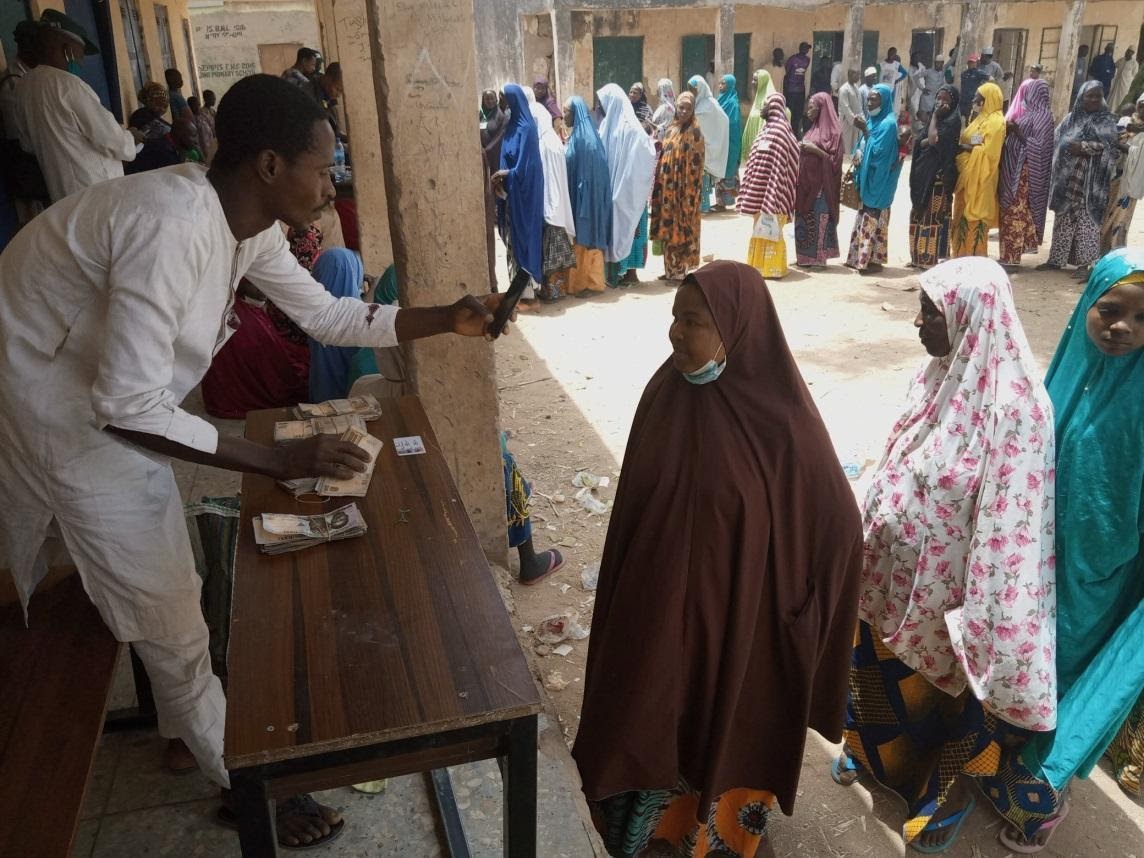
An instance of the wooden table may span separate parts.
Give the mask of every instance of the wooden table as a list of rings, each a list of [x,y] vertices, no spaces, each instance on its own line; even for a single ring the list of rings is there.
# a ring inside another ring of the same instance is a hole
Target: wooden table
[[[367,425],[384,443],[366,498],[332,499],[320,505],[298,502],[267,477],[245,475],[232,607],[225,756],[240,822],[241,853],[247,858],[277,855],[273,800],[299,793],[492,758],[500,761],[504,784],[504,854],[532,858],[536,848],[536,739],[539,696],[477,538],[426,415],[416,396],[382,401],[383,417]],[[365,536],[269,558],[257,552],[251,520],[262,511],[312,514],[338,507],[355,499],[370,529]],[[434,775],[451,847],[467,854],[460,830],[446,772]],[[271,444],[273,421],[289,418],[284,409],[249,413],[246,437]],[[420,434],[428,453],[398,458],[392,438]]]

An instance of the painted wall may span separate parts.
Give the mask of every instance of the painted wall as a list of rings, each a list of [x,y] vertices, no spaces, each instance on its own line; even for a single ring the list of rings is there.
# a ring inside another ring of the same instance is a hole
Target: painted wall
[[[205,6],[197,5],[191,9],[194,43],[201,85],[212,90],[221,98],[226,89],[239,79],[261,71],[258,46],[266,44],[299,43],[318,49],[321,44],[316,11],[312,0],[277,0],[234,2],[228,2],[219,5]]]
[[[117,0],[104,0],[112,4],[110,17],[116,53],[116,66],[123,105],[123,114],[126,118],[139,106],[138,99],[130,66],[122,20]],[[173,56],[177,67],[183,74],[185,82],[183,91],[186,96],[192,94],[191,76],[194,66],[194,62],[188,60],[182,28],[189,15],[187,0],[166,0],[165,4],[169,17]],[[162,83],[165,67],[159,45],[158,31],[153,0],[136,0],[141,20],[143,43],[153,79]],[[30,5],[33,16],[38,18],[44,10],[51,8],[63,12],[64,0],[31,0]]]

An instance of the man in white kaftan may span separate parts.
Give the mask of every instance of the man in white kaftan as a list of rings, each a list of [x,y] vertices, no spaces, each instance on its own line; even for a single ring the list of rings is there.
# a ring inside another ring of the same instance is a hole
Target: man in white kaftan
[[[849,69],[847,73],[847,82],[841,86],[839,90],[838,111],[841,128],[842,142],[844,157],[850,158],[861,132],[854,126],[854,117],[865,115],[864,100],[859,85],[859,77],[857,69]]]
[[[219,681],[210,671],[207,628],[199,605],[200,588],[170,456],[283,478],[321,473],[346,476],[362,467],[352,444],[320,438],[275,448],[220,436],[212,425],[179,407],[239,324],[233,308],[237,283],[245,276],[312,337],[326,344],[388,348],[402,340],[449,331],[480,336],[499,298],[465,298],[448,308],[399,309],[330,295],[292,257],[277,219],[304,225],[332,201],[333,134],[319,106],[290,84],[264,74],[239,81],[222,101],[218,114],[219,150],[211,173],[192,163],[130,176],[89,188],[54,205],[17,234],[0,256],[0,488],[0,569],[10,569],[25,607],[44,571],[53,536],[63,543],[93,602],[118,641],[132,641],[151,678],[162,736],[183,739],[206,774],[223,787],[229,782],[222,758],[225,704]],[[275,152],[265,141],[291,137]],[[294,841],[318,839],[313,830]]]
[[[124,175],[122,161],[133,161],[141,145],[133,134],[121,127],[88,84],[69,70],[85,52],[86,38],[78,24],[60,13],[45,14],[40,31],[38,65],[24,74],[15,99],[14,122],[21,146],[38,159],[52,202],[99,182]]]

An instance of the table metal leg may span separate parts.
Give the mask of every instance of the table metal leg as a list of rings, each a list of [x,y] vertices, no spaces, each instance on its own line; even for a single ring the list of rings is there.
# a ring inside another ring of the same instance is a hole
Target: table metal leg
[[[510,722],[507,759],[502,767],[504,798],[504,855],[508,858],[535,858],[537,851],[537,716],[532,715]]]
[[[257,769],[241,769],[230,772],[232,806],[238,821],[241,852],[243,858],[274,858],[278,855],[275,817],[273,805],[268,796],[265,782]]]
[[[450,858],[470,858],[471,854],[466,834],[456,801],[448,768],[432,769],[429,775],[445,835]]]

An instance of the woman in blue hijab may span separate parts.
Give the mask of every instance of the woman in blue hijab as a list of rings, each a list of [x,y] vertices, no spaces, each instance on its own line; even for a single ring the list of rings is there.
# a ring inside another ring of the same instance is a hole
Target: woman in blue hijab
[[[569,189],[576,232],[574,247],[576,266],[569,274],[566,290],[571,294],[580,294],[586,291],[601,292],[605,291],[604,252],[608,247],[612,231],[612,199],[609,168],[603,143],[592,121],[589,109],[582,97],[574,96],[565,103],[564,123],[571,130],[565,149]]]
[[[719,181],[716,188],[717,202],[717,211],[734,205],[738,186],[738,171],[741,157],[742,135],[742,125],[741,108],[736,79],[733,74],[726,74],[720,79],[718,104],[728,118],[729,128],[727,167],[724,178]]]
[[[1043,848],[1069,809],[1065,788],[1073,777],[1087,777],[1129,717],[1144,688],[1144,437],[1144,248],[1115,249],[1097,262],[1047,373],[1046,385],[1054,407],[1056,428],[1056,537],[1058,718],[1056,733],[1040,734],[1027,743],[1002,774],[982,785],[1010,825],[998,835],[1004,845],[1013,851],[1028,852]],[[1144,765],[1136,746],[1134,765]]]
[[[543,281],[542,248],[544,220],[544,194],[543,167],[540,154],[538,131],[523,89],[518,84],[508,84],[503,91],[510,110],[509,124],[501,146],[500,169],[492,177],[493,188],[498,197],[498,225],[508,250],[510,278],[521,267],[538,283]]]
[[[855,221],[846,266],[862,272],[882,270],[887,260],[887,234],[890,212],[901,169],[898,126],[894,109],[894,91],[888,84],[877,84],[870,92],[867,102],[868,118],[855,120],[865,131],[854,156],[859,162],[857,182],[862,204]]]
[[[372,350],[350,347],[326,346],[310,338],[309,401],[320,402],[330,399],[345,398],[354,378],[362,372],[353,368],[356,361],[363,360],[358,352],[367,351],[366,360],[372,360]],[[311,273],[316,280],[323,285],[330,294],[337,298],[361,298],[364,279],[363,265],[356,253],[344,248],[330,248],[323,251],[314,263]]]

